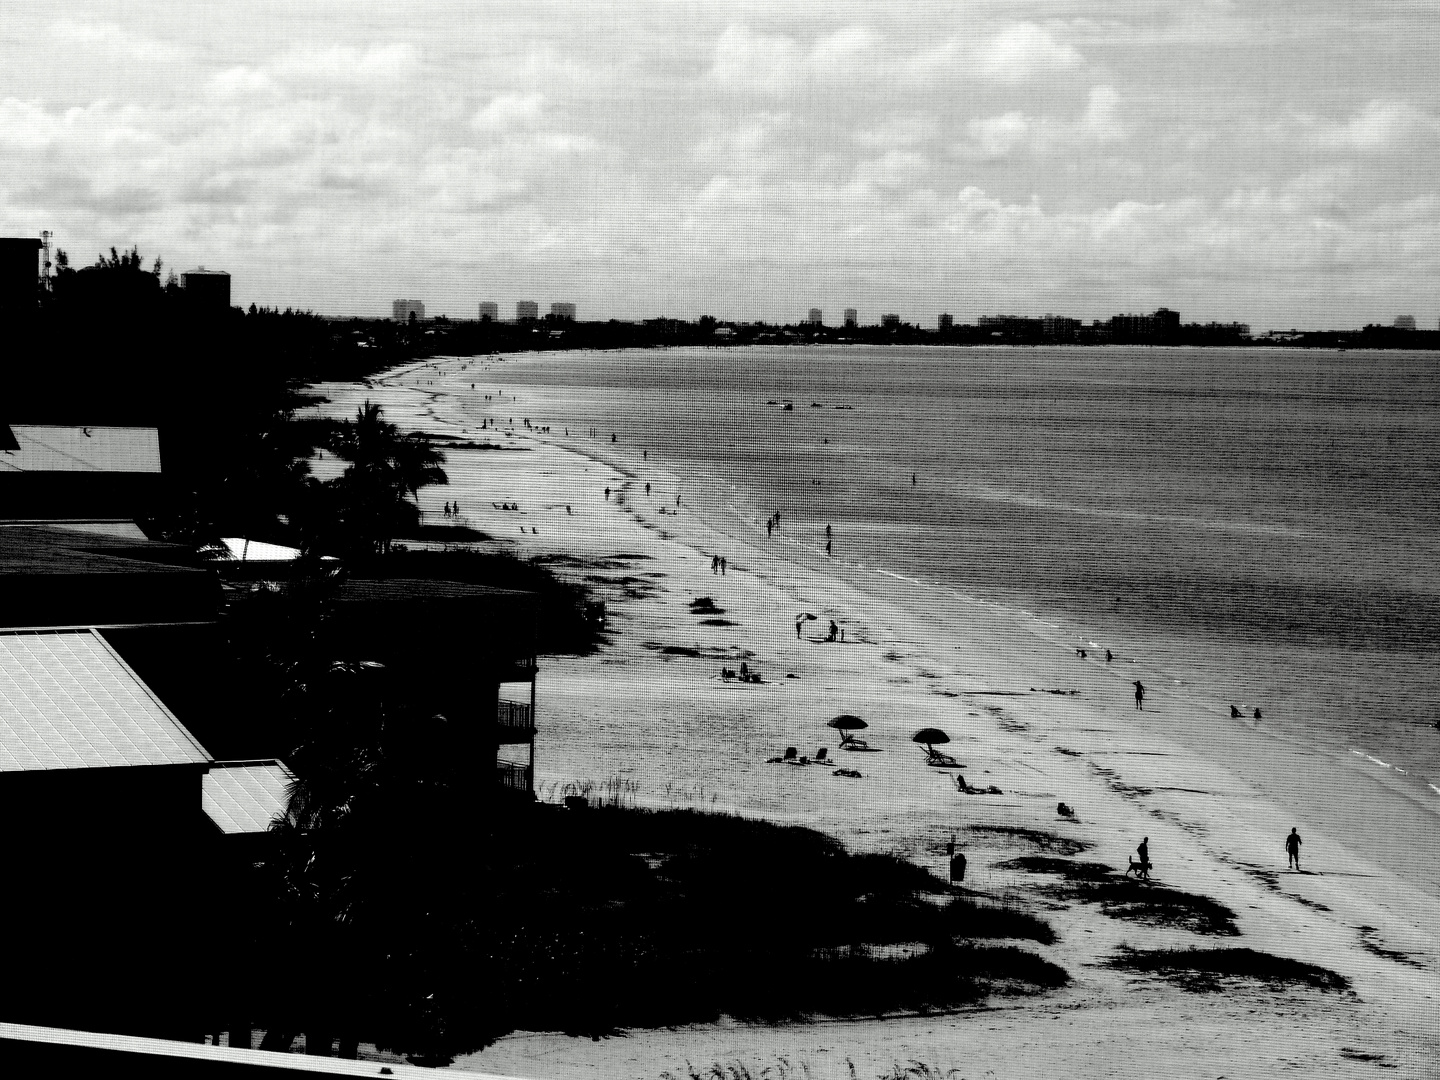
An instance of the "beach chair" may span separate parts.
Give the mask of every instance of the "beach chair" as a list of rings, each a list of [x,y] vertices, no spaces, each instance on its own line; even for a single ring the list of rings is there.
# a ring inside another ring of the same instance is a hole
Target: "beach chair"
[[[850,751],[868,751],[871,749],[866,741],[842,731],[840,741],[840,749]]]
[[[797,748],[793,747],[786,747],[783,760],[789,762],[794,762],[797,758]]]
[[[926,753],[926,765],[935,767],[948,768],[958,768],[962,767],[955,758],[938,750],[928,749]]]
[[[818,748],[813,760],[817,763],[825,763],[829,760],[827,756],[829,748],[822,746]]]

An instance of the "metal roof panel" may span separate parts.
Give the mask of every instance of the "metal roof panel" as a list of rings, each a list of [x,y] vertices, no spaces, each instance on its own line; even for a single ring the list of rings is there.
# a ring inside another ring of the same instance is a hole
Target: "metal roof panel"
[[[212,757],[97,632],[86,630],[0,632],[0,772],[48,769],[208,763]]]

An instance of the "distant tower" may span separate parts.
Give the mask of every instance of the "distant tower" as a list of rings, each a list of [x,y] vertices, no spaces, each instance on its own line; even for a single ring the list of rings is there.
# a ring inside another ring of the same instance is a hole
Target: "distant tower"
[[[425,320],[425,306],[423,301],[411,299],[395,299],[392,304],[392,312],[394,320],[407,323],[412,315],[418,320]]]
[[[43,230],[41,234],[41,252],[40,285],[43,290],[49,291],[52,265],[51,254],[51,240],[53,233],[49,230]]]
[[[531,321],[538,320],[539,315],[538,302],[531,300],[522,300],[517,302],[516,307],[516,318],[517,322]]]
[[[814,326],[819,326],[823,324],[823,313],[821,308],[810,308],[808,313],[807,324]]]
[[[854,328],[858,327],[858,313],[856,308],[846,308],[844,311],[844,326],[847,328]]]
[[[881,326],[884,328],[898,329],[900,325],[900,315],[892,313],[888,313],[881,316]]]
[[[1414,315],[1398,315],[1394,321],[1394,328],[1404,330],[1415,330],[1417,326]]]
[[[551,304],[550,311],[550,321],[555,322],[574,322],[576,317],[576,304],[567,302],[556,302]]]
[[[483,301],[479,303],[479,318],[480,322],[498,322],[499,318],[498,311],[498,303],[493,301]]]
[[[953,316],[948,313],[940,313],[938,320],[938,329],[942,331],[953,329]]]

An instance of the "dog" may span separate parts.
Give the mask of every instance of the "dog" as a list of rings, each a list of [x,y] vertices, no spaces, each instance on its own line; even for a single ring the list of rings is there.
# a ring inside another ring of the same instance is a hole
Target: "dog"
[[[1125,874],[1126,877],[1133,873],[1137,880],[1142,879],[1149,880],[1149,871],[1152,865],[1148,862],[1138,862],[1132,857],[1128,857],[1129,864]]]

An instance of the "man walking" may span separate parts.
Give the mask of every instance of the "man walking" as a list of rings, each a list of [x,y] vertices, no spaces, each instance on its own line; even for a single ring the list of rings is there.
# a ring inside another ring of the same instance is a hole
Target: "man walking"
[[[1143,702],[1145,691],[1143,684],[1138,680],[1134,681],[1135,691],[1135,698],[1136,708],[1143,711]]]
[[[1300,868],[1299,863],[1299,852],[1302,841],[1296,827],[1292,827],[1292,831],[1285,839],[1284,846],[1287,853],[1287,865],[1298,872]]]

